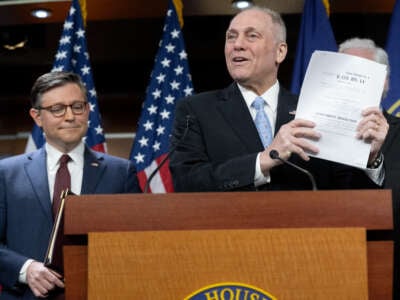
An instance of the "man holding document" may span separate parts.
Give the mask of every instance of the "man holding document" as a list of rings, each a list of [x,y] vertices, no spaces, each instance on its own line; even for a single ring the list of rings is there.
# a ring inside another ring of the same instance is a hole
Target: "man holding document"
[[[321,152],[317,141],[325,139],[325,132],[317,130],[316,126],[318,120],[295,118],[298,98],[280,86],[277,76],[279,66],[287,54],[286,33],[285,24],[278,13],[266,8],[252,7],[237,14],[232,20],[226,33],[225,54],[227,68],[234,82],[225,89],[198,94],[184,99],[177,104],[175,123],[172,138],[172,147],[177,146],[171,157],[170,165],[176,191],[276,190],[294,190],[311,189],[310,179],[302,172],[282,161],[289,161],[309,171],[314,175],[318,189],[363,188],[376,188],[382,185],[384,178],[384,172],[380,150],[388,129],[386,120],[378,106],[379,99],[374,103],[367,103],[367,107],[358,107],[357,115],[351,116],[355,121],[350,120],[352,135],[351,139],[359,143],[366,144],[369,149],[364,166],[355,167],[324,159],[315,158]],[[187,116],[192,120],[186,135],[182,138],[186,128]],[[330,146],[337,152],[343,151],[335,142]],[[271,150],[276,150],[280,159],[271,158]],[[336,110],[330,113],[341,116]]]
[[[382,111],[389,124],[389,130],[382,148],[382,152],[384,156],[385,172],[385,180],[384,187],[394,189],[394,197],[400,198],[400,184],[398,179],[400,178],[400,160],[398,159],[400,148],[400,118],[389,114],[385,111]],[[373,40],[364,38],[351,38],[343,42],[339,46],[339,52],[357,56],[365,58],[387,66],[387,74],[382,95],[382,99],[385,98],[390,87],[389,84],[389,78],[390,68],[388,55],[385,50],[377,46]]]

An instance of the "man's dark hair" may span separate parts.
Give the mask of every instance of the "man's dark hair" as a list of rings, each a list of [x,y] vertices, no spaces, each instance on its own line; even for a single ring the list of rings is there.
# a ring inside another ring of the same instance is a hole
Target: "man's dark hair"
[[[44,74],[37,78],[31,90],[31,104],[33,108],[37,108],[41,105],[42,95],[46,92],[54,88],[66,85],[66,84],[73,83],[78,85],[82,91],[86,101],[87,99],[87,93],[86,88],[83,83],[79,75],[71,72],[54,71]]]

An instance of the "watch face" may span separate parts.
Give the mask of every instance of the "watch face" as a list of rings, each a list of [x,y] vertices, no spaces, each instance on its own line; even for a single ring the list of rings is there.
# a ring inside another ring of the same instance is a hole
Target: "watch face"
[[[383,157],[382,153],[379,153],[379,154],[371,164],[367,165],[368,168],[376,169],[377,168],[381,165],[383,158]]]

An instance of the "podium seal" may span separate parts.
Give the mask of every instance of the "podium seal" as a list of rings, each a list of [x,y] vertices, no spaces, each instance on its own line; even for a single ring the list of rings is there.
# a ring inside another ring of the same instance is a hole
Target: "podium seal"
[[[261,289],[247,284],[232,282],[223,282],[206,286],[196,291],[183,299],[185,300],[277,300],[277,299],[265,291]]]

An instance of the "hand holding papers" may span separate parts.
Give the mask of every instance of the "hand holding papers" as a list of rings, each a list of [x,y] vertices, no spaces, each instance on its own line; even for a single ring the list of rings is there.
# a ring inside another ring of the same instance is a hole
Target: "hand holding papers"
[[[357,126],[362,118],[362,111],[368,107],[378,107],[380,102],[386,76],[386,66],[367,59],[345,54],[325,51],[315,51],[312,56],[303,83],[296,113],[296,119],[303,119],[310,120],[316,123],[315,130],[321,133],[321,138],[317,141],[307,141],[319,147],[319,153],[309,155],[361,168],[366,168],[370,151],[371,144],[361,139],[357,139]]]

